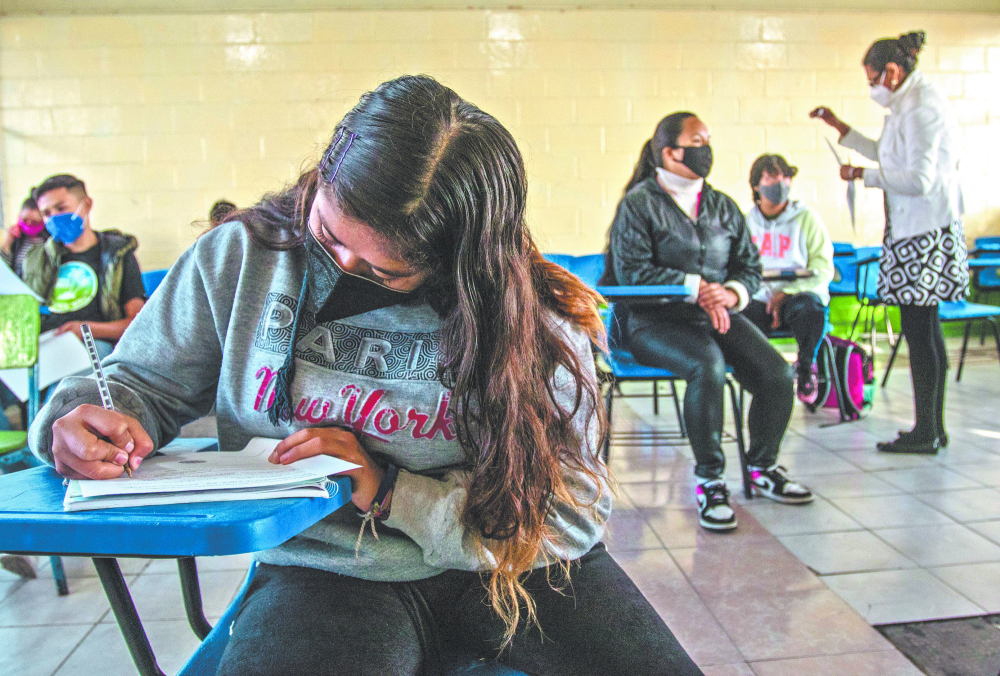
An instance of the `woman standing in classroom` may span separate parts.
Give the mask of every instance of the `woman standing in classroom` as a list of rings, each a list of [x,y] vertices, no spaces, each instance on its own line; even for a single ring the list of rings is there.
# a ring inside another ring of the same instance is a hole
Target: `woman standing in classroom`
[[[908,343],[915,403],[915,428],[900,433],[896,440],[876,445],[883,452],[934,454],[949,443],[943,420],[948,358],[938,314],[938,303],[963,299],[969,282],[967,253],[962,222],[962,203],[958,172],[960,135],[957,119],[946,97],[917,67],[917,58],[926,38],[922,31],[874,42],[862,61],[874,101],[889,110],[879,141],[868,138],[839,119],[827,106],[815,109],[810,117],[819,118],[840,132],[840,144],[878,163],[878,167],[866,168],[844,165],[840,175],[846,181],[863,180],[866,187],[884,190],[886,222],[878,285],[880,297],[888,304],[900,306],[901,330]]]

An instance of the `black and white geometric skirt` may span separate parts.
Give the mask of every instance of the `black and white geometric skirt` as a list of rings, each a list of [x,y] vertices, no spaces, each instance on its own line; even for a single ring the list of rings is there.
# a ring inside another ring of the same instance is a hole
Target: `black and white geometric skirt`
[[[935,305],[943,301],[953,302],[964,299],[969,282],[968,254],[961,220],[957,220],[949,226],[913,237],[893,240],[890,226],[886,228],[881,258],[878,285],[879,294],[887,305]]]

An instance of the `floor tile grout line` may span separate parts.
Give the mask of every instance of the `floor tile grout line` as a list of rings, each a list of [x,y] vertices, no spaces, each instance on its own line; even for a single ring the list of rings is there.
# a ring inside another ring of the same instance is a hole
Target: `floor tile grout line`
[[[91,625],[90,629],[86,632],[67,654],[52,673],[51,676],[55,676],[59,671],[79,648],[82,644],[95,630],[99,625],[99,621]],[[50,625],[42,625],[46,627]]]
[[[989,614],[988,610],[957,588],[952,585],[947,581],[934,573],[933,569],[927,568],[925,570],[934,578],[940,582],[976,607],[982,610],[984,613]]]

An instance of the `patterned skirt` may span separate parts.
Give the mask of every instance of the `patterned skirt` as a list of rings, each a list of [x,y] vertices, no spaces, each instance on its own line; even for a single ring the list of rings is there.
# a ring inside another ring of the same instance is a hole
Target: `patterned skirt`
[[[949,226],[913,237],[893,240],[890,227],[886,228],[880,264],[878,288],[881,297],[888,305],[913,305],[924,306],[964,299],[969,283],[968,255],[962,222],[957,220]]]

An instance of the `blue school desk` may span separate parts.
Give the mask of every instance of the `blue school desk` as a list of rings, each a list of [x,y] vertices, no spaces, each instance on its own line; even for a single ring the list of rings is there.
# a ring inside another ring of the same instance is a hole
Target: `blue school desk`
[[[762,281],[793,281],[799,279],[807,279],[815,276],[815,271],[807,269],[793,268],[765,268],[762,273]]]
[[[988,257],[970,258],[968,260],[969,267],[973,269],[992,268],[1000,267],[1000,257],[996,256],[986,256]]]
[[[202,503],[72,512],[63,512],[64,479],[48,466],[0,476],[0,542],[8,553],[91,557],[137,668],[141,676],[162,676],[117,562],[117,557],[177,558],[185,607],[192,629],[202,640],[212,630],[203,613],[194,557],[247,553],[275,547],[298,534],[351,500],[350,478],[336,478],[337,492],[331,499],[290,499]]]
[[[618,302],[635,305],[671,303],[683,299],[690,295],[691,290],[682,285],[648,285],[646,286],[596,286],[597,292],[610,302]]]
[[[64,512],[62,504],[65,493],[63,478],[48,466],[0,476],[0,540],[6,553],[91,557],[140,676],[162,676],[116,558],[177,558],[187,620],[203,644],[180,673],[185,674],[213,674],[229,638],[219,634],[235,617],[236,605],[229,606],[215,631],[204,616],[195,560],[195,556],[219,556],[253,552],[274,547],[292,538],[350,501],[350,478],[336,478],[337,491],[331,499],[291,499],[203,503],[72,512]],[[519,672],[495,662],[457,656],[448,676],[525,676]],[[245,582],[238,598],[247,590]]]

